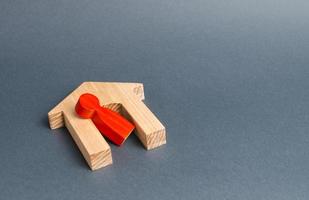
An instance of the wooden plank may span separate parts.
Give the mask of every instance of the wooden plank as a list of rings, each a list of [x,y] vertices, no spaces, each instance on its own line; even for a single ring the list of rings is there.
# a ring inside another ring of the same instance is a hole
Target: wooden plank
[[[64,117],[65,125],[69,131],[72,137],[79,148],[85,159],[92,170],[95,170],[108,165],[112,164],[112,156],[110,147],[90,119],[88,120],[83,119],[76,117],[74,112],[74,108],[64,110]]]
[[[144,146],[148,150],[153,149],[167,143],[166,142],[166,137],[165,128],[162,124],[146,105],[141,101],[137,101],[135,97],[131,95],[126,95],[127,91],[118,86],[114,86],[120,91],[116,93],[119,94],[120,102],[121,102],[125,113],[130,116],[130,120],[135,124],[136,130],[135,132],[138,137]]]

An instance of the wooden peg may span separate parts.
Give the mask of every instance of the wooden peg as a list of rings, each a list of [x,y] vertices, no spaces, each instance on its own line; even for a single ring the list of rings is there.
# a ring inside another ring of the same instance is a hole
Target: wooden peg
[[[89,93],[86,93],[81,95],[75,107],[76,113],[81,117],[87,119],[92,119],[92,120],[103,136],[107,137],[111,141],[117,145],[121,145],[127,138],[134,129],[134,125],[132,124],[118,113],[107,108],[101,107],[99,103],[99,99],[96,96]]]

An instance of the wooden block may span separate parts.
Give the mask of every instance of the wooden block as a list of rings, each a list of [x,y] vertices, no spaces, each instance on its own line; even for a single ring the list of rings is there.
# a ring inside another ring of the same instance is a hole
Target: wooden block
[[[146,149],[149,150],[160,146],[166,143],[166,135],[165,128],[152,112],[150,110],[142,101],[144,98],[143,85],[139,83],[94,82],[84,82],[48,113],[49,122],[51,129],[54,129],[66,126],[87,162],[92,170],[95,170],[108,165],[112,164],[112,156],[110,147],[90,119],[81,119],[76,114],[74,108],[81,94],[86,93],[90,93],[96,95],[99,99],[102,105],[115,111],[120,112],[127,117],[127,119],[134,123],[136,128],[135,132],[138,137]]]

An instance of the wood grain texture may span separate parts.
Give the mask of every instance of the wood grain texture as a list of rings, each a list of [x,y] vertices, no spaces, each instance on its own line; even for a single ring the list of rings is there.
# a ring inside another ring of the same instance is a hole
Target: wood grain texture
[[[106,82],[84,82],[48,113],[49,124],[51,129],[54,129],[66,126],[91,169],[95,170],[108,165],[112,164],[112,156],[110,147],[90,119],[82,119],[77,116],[74,110],[74,107],[80,95],[84,93],[91,93],[97,96],[103,106],[111,109],[122,114],[129,120],[134,123],[136,130],[134,131],[144,146],[148,150],[153,149],[166,143],[166,135],[165,128],[157,118],[143,102],[144,98],[144,91],[143,84],[139,83],[128,83]]]

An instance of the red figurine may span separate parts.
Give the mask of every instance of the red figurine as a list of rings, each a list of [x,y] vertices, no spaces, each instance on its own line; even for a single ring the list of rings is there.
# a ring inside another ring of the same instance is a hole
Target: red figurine
[[[99,100],[96,96],[89,93],[86,93],[81,95],[75,107],[76,113],[81,117],[87,119],[91,118],[93,122],[100,132],[104,136],[117,145],[121,145],[127,138],[134,129],[134,125],[128,121],[126,119],[116,112],[106,108],[100,106]]]

